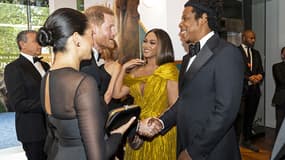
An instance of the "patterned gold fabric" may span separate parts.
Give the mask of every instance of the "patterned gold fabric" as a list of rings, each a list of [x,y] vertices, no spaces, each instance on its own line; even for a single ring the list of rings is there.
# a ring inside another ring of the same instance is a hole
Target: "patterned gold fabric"
[[[168,108],[167,85],[167,81],[170,80],[178,81],[178,69],[174,63],[168,63],[160,66],[155,70],[153,74],[149,76],[139,77],[135,78],[130,75],[127,75],[124,80],[124,84],[130,87],[130,93],[134,98],[134,103],[141,106],[142,110],[140,117],[142,119],[150,117],[157,117],[162,113]],[[145,141],[142,147],[138,150],[132,150],[127,144],[125,155],[125,160],[169,160],[176,160],[176,128],[172,128],[168,133],[162,136],[160,135],[149,141]],[[143,93],[141,88],[143,84],[144,88]]]

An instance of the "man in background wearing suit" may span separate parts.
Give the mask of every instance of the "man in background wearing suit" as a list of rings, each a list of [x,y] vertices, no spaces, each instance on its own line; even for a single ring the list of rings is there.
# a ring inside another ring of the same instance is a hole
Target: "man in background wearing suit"
[[[216,12],[220,6],[219,0],[190,0],[185,4],[180,25],[180,38],[183,42],[190,43],[190,52],[183,57],[179,79],[179,97],[175,104],[161,116],[159,118],[150,118],[142,121],[137,129],[139,133],[146,136],[152,136],[159,132],[162,134],[166,132],[175,125],[177,125],[177,154],[178,160],[186,159],[189,160],[239,160],[241,159],[234,128],[233,123],[238,113],[242,91],[243,75],[243,62],[242,57],[237,48],[231,44],[221,39],[216,32],[217,30],[217,21],[218,13]]]
[[[242,34],[242,43],[239,48],[243,57],[244,63],[245,64],[244,69],[244,77],[243,94],[242,96],[239,115],[242,116],[238,122],[241,128],[237,128],[237,133],[238,141],[240,138],[240,132],[242,132],[241,143],[242,146],[258,153],[259,149],[252,144],[250,140],[252,136],[252,129],[253,123],[258,106],[260,97],[261,96],[260,85],[263,80],[264,72],[262,64],[261,57],[258,51],[253,48],[255,43],[255,33],[251,30],[245,30]]]
[[[4,78],[8,93],[9,104],[15,108],[16,116],[16,127],[17,137],[19,141],[21,141],[28,160],[45,160],[46,156],[43,150],[46,136],[46,126],[45,117],[40,100],[40,92],[41,80],[45,73],[49,69],[49,65],[47,63],[40,61],[39,55],[41,54],[41,48],[37,42],[36,37],[37,31],[25,30],[27,31],[21,31],[17,36],[17,43],[20,51],[20,55],[17,59],[10,63],[5,67],[4,74]]]
[[[275,81],[276,89],[275,87],[275,92],[272,100],[272,104],[275,106],[276,114],[276,129],[275,131],[277,136],[277,134],[281,126],[283,120],[285,116],[285,61],[284,63],[285,57],[285,48],[284,46],[281,50],[281,56],[282,62],[277,63],[273,65],[272,69],[273,75]]]

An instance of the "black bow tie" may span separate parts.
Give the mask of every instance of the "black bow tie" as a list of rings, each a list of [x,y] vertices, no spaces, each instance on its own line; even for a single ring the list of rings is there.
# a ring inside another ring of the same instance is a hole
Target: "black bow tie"
[[[189,47],[189,53],[191,56],[191,57],[195,55],[197,55],[200,50],[200,42],[196,42],[195,44],[190,44]]]
[[[33,57],[33,61],[34,63],[39,62],[40,62],[40,60],[44,57]]]

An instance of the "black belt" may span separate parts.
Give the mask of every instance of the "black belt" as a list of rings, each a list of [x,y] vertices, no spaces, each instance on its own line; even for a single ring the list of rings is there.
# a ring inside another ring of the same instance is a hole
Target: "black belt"
[[[62,146],[66,146],[70,147],[73,146],[79,146],[84,144],[82,143],[81,139],[65,139],[59,138],[58,140],[60,145]]]

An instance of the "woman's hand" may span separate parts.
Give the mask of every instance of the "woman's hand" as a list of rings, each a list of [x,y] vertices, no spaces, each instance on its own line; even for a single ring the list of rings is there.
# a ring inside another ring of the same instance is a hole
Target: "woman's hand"
[[[119,133],[123,135],[126,131],[132,124],[136,119],[136,117],[132,117],[128,122],[116,129],[112,131],[111,130],[111,134]]]
[[[131,70],[136,67],[139,66],[141,66],[145,64],[145,61],[140,59],[132,59],[127,62],[123,64],[122,69],[126,71]]]

